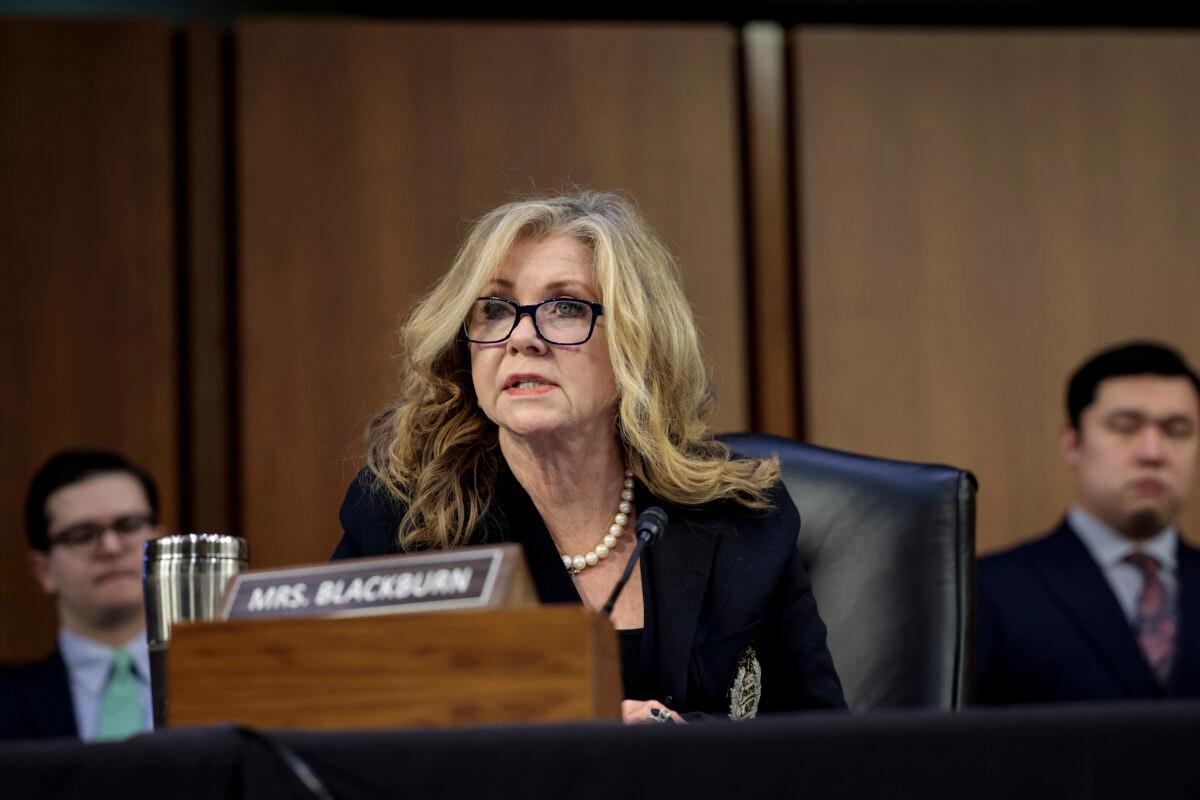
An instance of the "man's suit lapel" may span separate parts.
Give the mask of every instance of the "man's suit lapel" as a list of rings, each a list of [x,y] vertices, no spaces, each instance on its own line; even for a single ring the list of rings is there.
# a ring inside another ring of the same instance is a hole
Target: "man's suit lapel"
[[[650,550],[651,565],[655,575],[656,607],[660,655],[660,694],[663,699],[670,698],[669,704],[680,705],[685,704],[692,649],[719,533],[718,527],[698,522],[691,514],[678,507],[669,509],[670,516],[667,529],[663,536]]]
[[[1200,696],[1200,552],[1184,543],[1181,538],[1177,551],[1178,599],[1179,628],[1177,639],[1179,649],[1172,679],[1173,688],[1172,695],[1191,697]]]
[[[1126,692],[1133,696],[1155,696],[1164,693],[1139,649],[1131,628],[1104,575],[1081,540],[1065,522],[1046,541],[1042,557],[1034,562],[1034,567],[1041,576],[1050,595],[1056,599],[1100,661]]]
[[[31,685],[29,712],[37,737],[61,737],[78,735],[67,669],[60,653],[55,651],[31,677]]]

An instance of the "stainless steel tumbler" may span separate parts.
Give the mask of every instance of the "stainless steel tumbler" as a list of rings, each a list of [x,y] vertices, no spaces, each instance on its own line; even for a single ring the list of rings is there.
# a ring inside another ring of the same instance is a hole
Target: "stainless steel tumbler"
[[[168,536],[150,540],[145,544],[143,573],[155,728],[167,722],[166,661],[172,626],[175,622],[209,620],[218,617],[225,588],[229,580],[248,566],[248,543],[242,538],[223,534],[201,533]]]

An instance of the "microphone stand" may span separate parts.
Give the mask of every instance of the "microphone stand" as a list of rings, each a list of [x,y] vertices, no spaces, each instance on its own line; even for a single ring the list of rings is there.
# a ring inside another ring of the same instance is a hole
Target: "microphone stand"
[[[637,539],[635,548],[628,561],[620,578],[614,587],[607,601],[601,610],[604,615],[610,617],[615,603],[631,576],[633,569],[645,547],[659,539],[665,530],[667,522],[667,517],[660,507],[654,506],[639,514],[636,529]]]

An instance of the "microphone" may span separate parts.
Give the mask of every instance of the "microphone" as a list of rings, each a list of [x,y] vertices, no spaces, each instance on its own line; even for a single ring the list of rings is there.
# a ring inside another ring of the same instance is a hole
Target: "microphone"
[[[636,540],[635,548],[628,561],[620,578],[614,587],[602,610],[605,616],[611,616],[614,605],[629,579],[643,549],[659,540],[665,531],[667,524],[667,515],[659,506],[653,506],[638,514],[635,530]]]

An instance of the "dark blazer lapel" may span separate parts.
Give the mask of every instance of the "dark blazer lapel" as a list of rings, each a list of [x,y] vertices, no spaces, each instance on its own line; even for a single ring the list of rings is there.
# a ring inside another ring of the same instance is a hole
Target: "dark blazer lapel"
[[[1064,521],[1052,536],[1047,538],[1039,559],[1033,561],[1033,566],[1042,578],[1048,591],[1076,624],[1093,651],[1126,691],[1135,696],[1155,696],[1164,693],[1140,651],[1131,628],[1105,577],[1084,544]]]
[[[1173,675],[1173,695],[1191,697],[1200,696],[1200,551],[1188,546],[1180,539],[1177,551],[1178,581],[1178,614],[1179,628],[1176,640],[1179,648]]]
[[[582,602],[569,573],[563,567],[561,558],[545,525],[529,495],[505,466],[496,484],[496,495],[492,508],[479,533],[473,537],[473,542],[484,543],[511,542],[521,545],[538,593],[542,603],[578,603]]]
[[[660,655],[660,695],[668,704],[683,705],[686,699],[689,667],[701,609],[719,535],[719,526],[699,522],[690,511],[670,506],[668,527],[662,537],[650,550],[651,565],[655,576],[656,606]]]
[[[40,737],[77,736],[76,722],[67,669],[60,653],[56,650],[40,667],[31,678],[32,685],[29,698],[31,719],[36,730],[35,735]]]

